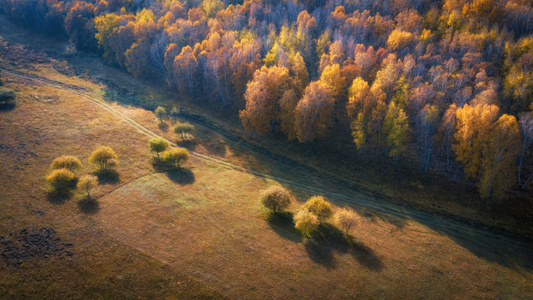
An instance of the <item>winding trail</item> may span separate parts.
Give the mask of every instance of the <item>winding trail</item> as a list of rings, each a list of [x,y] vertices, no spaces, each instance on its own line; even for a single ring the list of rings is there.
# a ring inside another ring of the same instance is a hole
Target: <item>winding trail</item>
[[[374,216],[388,218],[393,217],[408,220],[413,220],[429,227],[433,230],[447,235],[461,245],[476,254],[482,255],[489,260],[493,260],[510,267],[522,267],[530,270],[533,269],[533,246],[531,241],[508,232],[487,227],[485,224],[451,215],[430,213],[409,205],[396,203],[391,198],[371,191],[357,185],[341,181],[321,173],[317,170],[286,157],[272,153],[264,148],[253,145],[226,131],[191,115],[180,115],[180,116],[216,132],[225,138],[244,146],[253,151],[266,156],[288,167],[295,168],[300,171],[310,173],[315,177],[323,181],[330,182],[350,190],[352,195],[330,191],[242,167],[189,149],[191,155],[203,161],[293,186],[297,188],[311,193],[324,195],[331,199],[348,204],[354,207],[371,211]],[[0,66],[1,71],[5,74],[62,89],[92,102],[96,105],[124,121],[144,135],[151,139],[160,136],[104,101],[91,95],[88,89],[39,76]],[[176,143],[170,142],[171,146],[178,147]],[[490,253],[484,253],[490,248]]]

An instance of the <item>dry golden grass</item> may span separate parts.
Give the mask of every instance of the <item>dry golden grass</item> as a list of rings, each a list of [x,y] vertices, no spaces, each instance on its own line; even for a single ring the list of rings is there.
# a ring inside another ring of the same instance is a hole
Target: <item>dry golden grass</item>
[[[149,175],[138,179],[101,198],[102,210],[95,218],[101,223],[104,230],[124,242],[166,262],[173,267],[193,275],[224,294],[234,298],[293,298],[297,296],[309,298],[393,297],[397,296],[449,298],[474,297],[520,297],[532,293],[528,284],[532,274],[517,272],[477,257],[450,238],[413,221],[408,221],[400,227],[381,220],[366,220],[353,231],[353,245],[345,244],[337,235],[330,240],[314,242],[303,239],[290,222],[268,220],[268,214],[259,206],[257,191],[273,183],[256,177],[224,168],[194,163],[191,177],[181,178],[179,173]],[[302,203],[294,203],[291,208],[293,212]]]
[[[73,257],[61,257],[54,255],[43,257],[36,252],[37,257],[26,257],[24,253],[30,253],[20,244],[18,252],[23,254],[21,267],[10,265],[18,260],[12,257],[0,263],[0,297],[5,298],[37,297],[42,298],[98,298],[135,298],[140,295],[156,298],[181,298],[218,296],[215,292],[159,260],[146,255],[140,250],[119,242],[102,229],[93,217],[101,208],[101,204],[87,208],[80,202],[82,195],[74,194],[71,200],[49,197],[44,177],[50,171],[49,164],[56,157],[66,153],[78,156],[84,164],[83,168],[75,173],[79,176],[93,171],[95,167],[88,165],[87,158],[96,145],[105,144],[114,148],[120,154],[119,177],[118,184],[100,184],[93,193],[97,198],[136,178],[150,173],[151,167],[145,145],[145,137],[132,130],[119,119],[102,111],[88,101],[56,89],[44,86],[18,85],[16,78],[9,77],[7,83],[18,91],[17,105],[14,109],[0,111],[0,154],[2,178],[0,185],[0,197],[3,201],[0,213],[0,235],[9,240],[16,240],[12,235],[26,229],[53,228],[63,243],[73,244]],[[123,131],[118,140],[116,135],[118,131]],[[6,248],[0,247],[5,254]]]
[[[293,227],[290,213],[273,217],[259,205],[257,192],[276,182],[192,158],[185,172],[155,172],[148,148],[148,139],[128,123],[86,99],[63,90],[8,76],[6,83],[17,90],[19,96],[15,109],[0,111],[0,197],[3,201],[0,212],[0,235],[6,238],[25,229],[53,228],[63,243],[73,244],[73,256],[26,257],[19,269],[0,259],[0,297],[8,298],[37,296],[41,298],[191,298],[195,297],[266,298],[529,298],[533,297],[531,252],[514,252],[519,246],[497,242],[477,233],[483,231],[461,232],[440,231],[438,223],[421,224],[407,217],[402,218],[383,212],[354,207],[365,218],[352,232],[352,242],[345,241],[334,228],[325,225],[313,241],[304,239]],[[101,183],[92,193],[99,205],[88,206],[81,202],[83,196],[78,194],[66,201],[48,196],[44,179],[54,158],[66,154],[78,156],[85,165],[76,174],[87,174],[95,169],[87,163],[87,158],[98,145],[109,145],[119,154],[118,179]],[[191,147],[198,151],[257,169],[296,178],[302,182],[351,197],[362,196],[340,187],[324,185],[310,176],[267,160],[223,139],[206,128],[198,127]],[[175,134],[160,129],[157,121],[150,112],[139,107],[117,104],[113,106],[152,130],[176,142]],[[297,194],[299,201],[288,208],[292,214],[311,193],[294,186],[286,186]],[[91,95],[98,95],[101,88],[78,78],[71,81],[92,89]],[[46,66],[35,69],[47,70],[45,76],[59,80],[65,79]],[[141,100],[157,105],[167,100],[154,98]],[[347,204],[340,201],[333,201],[336,208]]]
[[[213,289],[231,298],[305,298],[404,297],[459,298],[463,296],[485,298],[518,298],[532,296],[531,274],[528,269],[507,267],[474,254],[451,238],[409,219],[395,225],[385,214],[380,218],[369,216],[352,232],[353,244],[345,243],[333,229],[324,240],[308,241],[295,231],[289,218],[272,218],[258,203],[258,191],[275,182],[192,158],[188,165],[190,172],[170,172],[154,173],[148,148],[147,138],[123,121],[87,100],[54,88],[22,85],[16,87],[20,97],[15,109],[1,112],[0,129],[3,138],[0,171],[6,175],[2,181],[2,197],[6,199],[1,214],[0,236],[26,228],[54,227],[62,241],[74,244],[74,256],[70,258],[31,258],[18,269],[2,265],[0,295],[42,295],[51,298],[61,294],[70,297],[98,295],[104,297],[165,296],[178,297],[206,296]],[[78,204],[81,194],[61,203],[47,201],[44,178],[53,159],[62,154],[76,155],[85,163],[77,175],[91,172],[94,168],[88,165],[87,158],[92,150],[102,143],[115,149],[120,158],[118,183],[101,184],[93,193],[99,204],[98,208],[84,213]],[[130,115],[156,128],[158,122],[142,109],[128,107]],[[310,193],[293,188],[301,201],[291,205],[292,213]],[[15,85],[17,78],[8,78],[8,84]],[[40,99],[55,98],[51,103],[35,100]]]

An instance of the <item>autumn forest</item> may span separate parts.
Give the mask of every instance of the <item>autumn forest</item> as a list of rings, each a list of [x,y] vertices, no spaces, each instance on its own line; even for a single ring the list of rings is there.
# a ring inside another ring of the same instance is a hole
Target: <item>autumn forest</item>
[[[415,155],[422,170],[430,170],[436,159],[446,166],[447,173],[458,172],[476,182],[481,197],[496,200],[504,198],[508,189],[525,189],[533,180],[533,160],[531,153],[533,134],[533,8],[528,0],[378,0],[279,1],[161,0],[151,1],[131,0],[69,1],[47,0],[2,0],[1,9],[23,25],[46,34],[69,39],[77,49],[101,54],[109,63],[123,68],[136,77],[158,80],[184,94],[207,97],[212,105],[238,117],[245,129],[264,135],[280,133],[288,139],[310,144],[316,139],[334,139],[333,126],[344,126],[351,131],[353,142],[344,146],[391,157],[393,161]]]
[[[533,299],[533,2],[529,0],[0,0],[0,175],[0,299],[411,299]]]

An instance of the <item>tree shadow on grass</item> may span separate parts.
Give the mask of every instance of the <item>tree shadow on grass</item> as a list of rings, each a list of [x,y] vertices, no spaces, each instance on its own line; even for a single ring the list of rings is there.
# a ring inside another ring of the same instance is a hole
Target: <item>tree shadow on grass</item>
[[[375,255],[374,251],[363,243],[364,242],[354,240],[351,236],[348,236],[347,239],[349,242],[351,247],[350,250],[351,253],[354,257],[360,264],[368,269],[373,271],[380,272],[383,268],[383,264],[381,260]]]
[[[176,143],[178,144],[182,147],[183,147],[190,150],[195,150],[198,144],[198,143],[197,139],[187,139],[183,140],[181,139]]]
[[[97,213],[100,209],[97,199],[90,197],[84,197],[84,198],[78,201],[78,205],[81,211],[86,214],[93,214]]]
[[[355,241],[352,236],[347,236],[340,230],[336,227],[328,223],[321,223],[316,231],[311,234],[309,239],[303,240],[305,250],[311,260],[330,269],[335,268],[337,264],[335,260],[334,253],[349,253],[363,266],[370,270],[380,272],[383,268],[383,264],[380,259],[376,256],[373,250],[360,241]],[[273,230],[280,236],[288,240],[295,242],[302,242],[301,232],[294,227],[293,214],[290,212],[269,212],[266,219]]]
[[[311,236],[315,241],[328,245],[334,249],[339,252],[346,253],[349,249],[349,243],[345,236],[343,232],[336,227],[331,224],[324,222],[322,222],[317,229],[317,230],[312,233]]]
[[[169,124],[165,122],[160,122],[158,125],[159,129],[164,132],[167,132],[169,128]]]
[[[172,169],[175,169],[172,165],[166,162],[160,158],[154,157],[152,160],[152,165],[155,171],[159,173],[166,172]]]
[[[533,268],[533,257],[531,238],[502,228],[492,227],[486,223],[482,223],[478,221],[464,217],[446,214],[446,212],[429,212],[402,204],[397,204],[391,201],[387,204],[398,212],[396,213],[389,213],[377,210],[367,209],[363,215],[370,221],[381,220],[393,224],[399,229],[409,222],[414,221],[421,224],[442,235],[446,235],[451,239],[459,246],[466,249],[475,256],[487,261],[495,263],[513,270],[525,270],[529,273]],[[368,263],[369,267],[379,270],[381,265],[377,262],[372,260],[372,252],[366,251],[367,257],[359,258],[361,263],[364,259]],[[358,250],[365,250],[364,246]],[[380,195],[374,198],[379,199]],[[397,216],[401,214],[404,216]]]
[[[203,140],[202,145],[209,153],[219,157],[225,157],[227,154],[226,143],[218,139],[214,139],[211,141]]]
[[[72,192],[69,190],[50,190],[46,195],[46,199],[51,203],[60,205],[64,203],[72,198]]]
[[[195,176],[191,169],[187,168],[182,168],[178,169],[173,165],[162,160],[154,159],[152,165],[155,171],[159,173],[166,173],[168,178],[173,182],[182,185],[187,185],[195,183]]]
[[[273,231],[283,238],[298,243],[302,241],[301,233],[295,228],[293,220],[293,213],[285,211],[283,212],[274,212],[270,211],[268,214],[266,219]]]
[[[167,177],[172,181],[181,185],[186,185],[193,184],[195,181],[195,176],[193,172],[189,169],[185,169],[181,168],[183,169],[176,169],[167,171]]]
[[[120,182],[120,177],[119,173],[115,170],[110,169],[112,170],[103,170],[95,171],[93,174],[98,177],[99,184],[105,185],[106,184],[116,184]]]
[[[16,108],[16,103],[0,103],[0,112],[6,112],[14,110],[15,106]]]
[[[371,209],[369,209],[365,207],[361,207],[359,208],[358,209],[358,213],[363,217],[369,221],[373,222],[374,223],[378,221],[378,220],[382,220],[393,225],[398,229],[402,229],[406,226],[407,222],[408,221],[404,218],[397,217],[391,214],[381,213],[382,214],[377,214]]]
[[[304,240],[304,246],[307,253],[310,259],[317,263],[322,265],[328,268],[328,269],[332,269],[336,267],[336,263],[335,258],[333,254],[333,250],[329,246],[312,239]]]
[[[51,203],[56,204],[62,204],[67,201],[71,199],[73,195],[73,190],[76,188],[79,178],[75,177],[67,183],[61,187],[50,185],[47,187],[48,191],[46,195],[46,199]]]
[[[317,230],[310,235],[312,239],[305,244],[306,251],[312,260],[329,268],[335,268],[335,263],[333,253],[350,253],[358,262],[358,263],[370,270],[380,272],[383,268],[383,263],[375,254],[373,250],[364,244],[363,242],[354,240],[352,236],[346,235],[336,227],[328,223],[321,223]]]

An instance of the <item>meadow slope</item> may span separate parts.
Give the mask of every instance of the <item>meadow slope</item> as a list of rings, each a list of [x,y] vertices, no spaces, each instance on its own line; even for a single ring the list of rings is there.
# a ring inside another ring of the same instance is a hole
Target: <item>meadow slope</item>
[[[43,53],[37,54],[12,41],[2,41],[4,75],[7,84],[18,92],[17,106],[0,111],[0,163],[2,209],[0,213],[0,237],[12,244],[1,243],[4,259],[0,263],[0,296],[87,298],[98,295],[108,298],[145,296],[155,298],[225,297],[234,298],[292,298],[298,295],[306,298],[411,297],[454,298],[467,296],[478,298],[532,298],[533,249],[529,242],[486,230],[482,227],[427,213],[411,207],[388,203],[387,198],[327,182],[320,177],[263,157],[226,141],[223,136],[207,127],[198,126],[194,147],[196,154],[189,163],[187,172],[162,171],[154,168],[147,146],[149,137],[164,135],[174,141],[178,140],[158,124],[151,112],[137,105],[107,102],[109,93],[125,87],[110,88],[81,77],[66,76],[61,62]],[[272,184],[281,184],[292,190],[300,200],[289,208],[293,213],[305,198],[317,194],[326,194],[336,207],[351,206],[363,216],[363,221],[352,233],[353,241],[347,244],[332,228],[314,241],[305,240],[294,230],[290,218],[272,218],[257,203],[257,191]],[[80,194],[66,200],[50,197],[44,185],[50,162],[61,154],[77,155],[85,164],[79,174],[92,172],[86,157],[100,143],[113,147],[120,156],[117,178],[102,183],[94,192],[99,204],[94,207],[83,207]],[[51,242],[64,250],[58,251],[44,250],[37,245]],[[36,237],[37,243],[23,246],[28,232]],[[35,55],[43,60],[15,56],[22,51]]]

